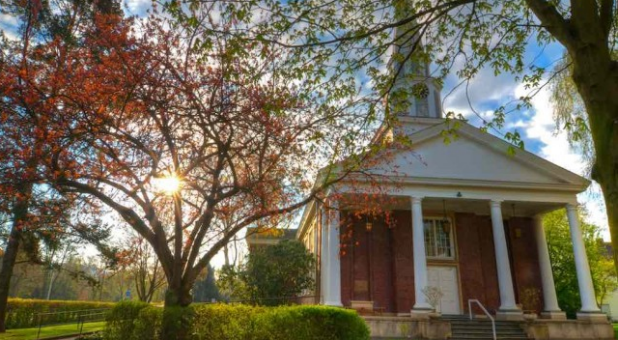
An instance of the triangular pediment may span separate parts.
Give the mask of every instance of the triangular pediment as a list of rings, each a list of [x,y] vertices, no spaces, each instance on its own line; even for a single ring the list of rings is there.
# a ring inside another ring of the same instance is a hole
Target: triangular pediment
[[[450,181],[472,181],[480,183],[495,183],[533,186],[536,185],[559,186],[564,185],[576,190],[584,190],[589,184],[588,180],[527,151],[517,149],[514,155],[509,153],[510,144],[501,139],[467,124],[463,124],[455,133],[457,138],[447,144],[442,134],[445,129],[444,124],[439,124],[409,135],[413,145],[411,150],[393,152],[390,156],[387,151],[383,162],[373,166],[374,171],[385,175],[394,174],[405,178],[422,179],[430,185],[433,178],[437,182]]]

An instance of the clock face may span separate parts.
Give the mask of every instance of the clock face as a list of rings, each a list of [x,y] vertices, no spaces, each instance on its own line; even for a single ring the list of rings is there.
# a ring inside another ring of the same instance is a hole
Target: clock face
[[[417,83],[412,87],[413,93],[414,96],[418,98],[424,99],[428,97],[429,93],[429,89],[427,85],[423,83]]]

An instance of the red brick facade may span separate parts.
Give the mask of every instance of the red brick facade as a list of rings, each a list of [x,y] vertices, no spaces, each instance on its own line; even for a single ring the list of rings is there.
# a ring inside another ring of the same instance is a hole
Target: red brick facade
[[[409,313],[414,303],[414,273],[412,243],[411,212],[402,210],[393,212],[393,222],[389,225],[382,219],[370,219],[356,218],[351,214],[343,213],[341,235],[342,240],[341,275],[342,303],[348,307],[351,300],[372,301],[378,310],[394,313]],[[479,299],[489,310],[496,310],[500,304],[491,221],[489,217],[466,213],[457,213],[454,218],[456,258],[450,261],[441,261],[445,265],[453,265],[458,267],[460,287],[461,310],[467,312],[467,299]],[[537,310],[541,311],[542,299],[540,276],[532,222],[531,218],[514,218],[506,221],[505,226],[512,268],[514,285],[518,302],[532,290],[539,292]],[[371,222],[371,230],[367,230],[367,222]]]

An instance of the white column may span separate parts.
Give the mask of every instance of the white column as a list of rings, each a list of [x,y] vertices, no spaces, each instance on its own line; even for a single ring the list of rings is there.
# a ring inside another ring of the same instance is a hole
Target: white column
[[[595,294],[590,270],[584,243],[579,224],[578,216],[576,207],[569,203],[566,207],[574,253],[575,263],[580,294],[582,307],[580,312],[587,313],[599,313],[600,311],[596,303]]]
[[[328,287],[328,278],[329,274],[328,261],[328,223],[327,215],[323,207],[320,210],[320,226],[321,230],[320,257],[321,270],[320,275],[320,303],[325,304]]]
[[[521,313],[520,309],[516,306],[512,277],[505,233],[504,228],[500,201],[492,200],[490,203],[492,226],[496,260],[500,297],[501,304],[499,310],[500,312],[507,313],[511,313],[515,312],[517,314]]]
[[[415,303],[413,307],[413,313],[416,311],[427,311],[431,310],[431,307],[426,300],[426,297],[422,290],[427,286],[427,271],[426,256],[424,232],[424,227],[421,202],[423,198],[417,197],[411,197],[412,205],[411,209],[412,211],[413,248],[414,266]]]
[[[534,218],[534,228],[537,244],[537,250],[539,258],[539,264],[543,291],[544,305],[542,316],[545,318],[558,319],[566,319],[566,314],[561,311],[558,304],[554,281],[545,233],[543,227],[542,220],[542,216],[536,215]]]
[[[333,306],[342,306],[341,297],[341,284],[340,259],[339,255],[340,251],[339,226],[340,219],[339,218],[339,211],[337,202],[333,202],[331,205],[331,210],[329,211],[328,228],[328,276],[327,281],[328,289],[328,293],[325,298],[325,304]]]

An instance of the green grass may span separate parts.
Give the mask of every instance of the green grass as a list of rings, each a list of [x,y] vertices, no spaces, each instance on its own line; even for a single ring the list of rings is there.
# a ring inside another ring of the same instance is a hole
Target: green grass
[[[41,339],[65,335],[79,334],[76,323],[52,326],[42,326],[40,336]],[[38,328],[25,328],[23,329],[17,329],[9,330],[5,333],[0,335],[0,340],[33,340],[37,339]],[[102,321],[98,322],[85,323],[83,327],[83,333],[101,330],[104,328],[106,322]]]
[[[613,324],[615,339],[618,339],[618,323],[613,323]]]

